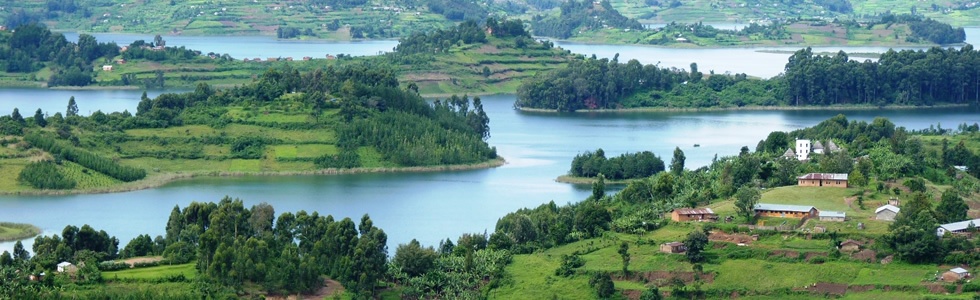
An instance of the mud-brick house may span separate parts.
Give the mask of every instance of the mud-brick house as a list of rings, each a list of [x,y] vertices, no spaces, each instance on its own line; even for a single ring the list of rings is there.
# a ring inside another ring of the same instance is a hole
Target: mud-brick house
[[[848,186],[848,174],[832,173],[810,173],[799,177],[798,178],[798,186],[830,187],[847,188]]]
[[[681,242],[672,242],[668,243],[665,243],[660,245],[660,251],[664,253],[682,253],[686,251],[686,249],[685,245]]]
[[[674,210],[671,214],[671,219],[676,222],[695,221],[717,221],[718,215],[713,212],[710,208],[679,208]]]

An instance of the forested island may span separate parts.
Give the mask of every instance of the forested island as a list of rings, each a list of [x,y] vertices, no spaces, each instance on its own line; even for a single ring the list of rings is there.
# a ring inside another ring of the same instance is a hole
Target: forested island
[[[385,247],[387,235],[366,215],[357,221],[302,211],[277,214],[272,206],[262,203],[246,208],[240,200],[227,197],[216,203],[196,203],[172,209],[163,236],[142,235],[124,244],[106,232],[89,226],[66,226],[59,235],[37,237],[32,255],[19,242],[12,253],[0,253],[0,289],[15,298],[48,299],[74,297],[198,299],[204,297],[267,297],[293,295],[353,298],[543,298],[565,296],[606,299],[681,297],[770,297],[881,296],[893,298],[943,296],[968,297],[980,289],[973,281],[938,275],[953,266],[975,266],[980,258],[971,235],[957,234],[935,235],[938,224],[967,220],[972,206],[980,201],[980,155],[974,146],[980,141],[980,125],[962,124],[953,129],[936,127],[912,132],[880,117],[870,122],[849,120],[841,114],[809,128],[770,134],[753,148],[745,145],[737,155],[716,158],[709,166],[691,170],[676,160],[670,170],[632,182],[616,195],[607,195],[601,182],[593,185],[593,194],[579,203],[561,205],[550,203],[531,209],[520,209],[501,218],[491,233],[467,234],[427,247],[412,239],[393,250]],[[814,206],[821,211],[837,210],[848,215],[844,220],[788,219],[754,214],[752,208],[759,203]],[[803,161],[782,154],[796,145],[792,137],[836,142],[841,149],[812,155]],[[798,175],[817,172],[849,174],[848,187],[797,186]],[[670,212],[689,207],[714,210],[717,222],[671,221]],[[896,202],[902,208],[893,221],[876,220],[876,208]],[[671,253],[678,243],[686,250],[679,254]]]
[[[308,174],[489,167],[502,162],[484,140],[489,137],[489,120],[478,97],[454,96],[429,104],[413,89],[401,88],[392,70],[367,63],[342,65],[301,73],[293,68],[269,69],[253,83],[229,89],[216,89],[202,82],[192,93],[164,93],[152,100],[144,95],[135,112],[97,112],[82,117],[74,98],[67,100],[66,112],[36,112],[25,117],[15,108],[12,114],[0,117],[3,151],[0,164],[5,170],[0,178],[5,193],[107,192],[156,186],[177,178],[212,175],[259,174]]]
[[[855,62],[842,51],[834,55],[814,55],[810,48],[799,50],[790,57],[783,73],[770,79],[754,79],[742,74],[703,74],[693,62],[689,70],[643,65],[634,60],[624,63],[618,62],[618,56],[611,59],[587,58],[573,61],[566,67],[546,73],[540,73],[525,82],[518,90],[518,99],[514,106],[524,109],[538,109],[562,111],[647,108],[660,109],[684,109],[766,107],[800,108],[811,106],[858,106],[875,107],[896,106],[975,105],[980,102],[980,53],[969,44],[959,49],[943,49],[888,51],[876,61]]]

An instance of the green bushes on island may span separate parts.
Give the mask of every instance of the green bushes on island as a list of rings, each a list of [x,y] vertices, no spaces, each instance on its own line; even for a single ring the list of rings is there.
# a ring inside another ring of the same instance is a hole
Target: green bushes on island
[[[603,150],[600,148],[593,152],[587,151],[574,157],[571,164],[570,175],[580,177],[595,177],[600,174],[604,175],[606,179],[615,180],[642,178],[649,177],[665,170],[665,165],[662,159],[649,151],[645,151],[636,153],[625,153],[615,157],[607,159]]]
[[[556,16],[547,16],[537,15],[532,18],[531,25],[535,35],[555,37],[565,39],[574,36],[576,31],[580,29],[587,30],[609,27],[620,29],[627,29],[640,30],[644,28],[637,20],[628,18],[624,16],[614,9],[608,0],[600,1],[597,8],[595,2],[589,0],[579,1],[571,0],[560,5],[560,14]]]

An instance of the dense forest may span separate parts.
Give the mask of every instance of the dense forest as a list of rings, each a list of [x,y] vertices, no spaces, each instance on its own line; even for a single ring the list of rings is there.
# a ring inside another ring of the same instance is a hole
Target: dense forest
[[[852,104],[881,106],[895,105],[973,104],[980,100],[980,53],[968,45],[958,49],[943,49],[888,51],[876,61],[857,62],[849,59],[846,53],[840,52],[835,55],[815,55],[810,48],[799,50],[791,56],[782,74],[770,79],[749,79],[743,74],[734,75],[710,74],[706,78],[693,63],[690,70],[660,68],[653,65],[644,66],[634,60],[624,64],[614,60],[590,58],[571,62],[568,67],[545,73],[541,73],[524,83],[518,90],[517,107],[551,109],[562,111],[573,111],[581,109],[610,109],[636,107],[734,107],[748,105],[774,106],[785,105],[795,106]]]
[[[323,287],[325,279],[338,280],[353,299],[375,299],[384,283],[398,284],[404,295],[422,298],[461,297],[470,298],[480,295],[479,287],[500,278],[503,266],[509,263],[510,255],[507,251],[487,250],[487,237],[482,234],[464,234],[455,243],[449,238],[436,249],[423,247],[415,240],[399,246],[390,260],[386,234],[366,214],[356,223],[348,217],[337,221],[333,216],[303,211],[277,214],[271,205],[262,203],[246,208],[241,200],[226,197],[217,203],[193,202],[184,208],[174,207],[165,225],[166,234],[151,239],[147,234],[136,237],[120,251],[119,240],[89,226],[66,226],[60,235],[40,236],[35,239],[32,257],[18,241],[12,253],[5,251],[0,257],[0,289],[6,297],[54,300],[59,297],[152,298],[216,298],[308,294]],[[160,255],[164,260],[137,264],[136,268],[170,265],[193,264],[197,277],[192,279],[182,275],[144,282],[139,291],[121,291],[105,288],[119,280],[103,276],[103,272],[128,269],[131,265],[113,259]],[[70,277],[63,277],[54,267],[61,262],[71,262],[81,267]],[[51,274],[42,282],[31,281],[14,273],[42,274]],[[173,290],[166,290],[168,282],[186,286]]]
[[[647,151],[635,153],[625,153],[618,156],[606,159],[605,153],[601,148],[594,151],[587,151],[574,157],[571,164],[570,175],[580,177],[595,177],[601,174],[607,179],[616,180],[642,178],[649,177],[657,173],[665,170],[664,163],[660,158],[651,152]]]
[[[625,17],[613,8],[608,0],[597,2],[586,0],[581,1],[571,0],[561,4],[559,16],[547,16],[537,15],[533,17],[530,24],[535,35],[554,37],[565,39],[575,35],[577,30],[590,30],[610,27],[620,29],[640,30],[644,27],[636,20]]]

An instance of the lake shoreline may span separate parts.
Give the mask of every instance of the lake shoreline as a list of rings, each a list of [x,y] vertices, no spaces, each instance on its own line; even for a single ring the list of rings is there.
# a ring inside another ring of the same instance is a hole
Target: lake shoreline
[[[24,223],[0,222],[0,242],[9,242],[23,240],[40,235],[43,231],[37,226],[32,224]],[[18,230],[21,232],[10,233],[11,230]]]
[[[568,175],[561,175],[555,179],[555,182],[571,184],[585,185],[589,185],[593,184],[596,180],[592,177],[583,177]],[[632,182],[637,181],[643,179],[635,179],[613,180],[607,179],[603,182],[607,185],[626,185]]]
[[[172,172],[153,174],[142,180],[120,184],[112,187],[91,189],[52,190],[4,191],[0,191],[0,195],[13,195],[36,196],[94,194],[118,193],[157,188],[173,182],[198,178],[211,177],[215,178],[222,177],[271,176],[324,176],[371,173],[419,173],[472,170],[495,168],[506,164],[507,162],[504,158],[498,156],[497,158],[479,163],[467,164],[408,167],[383,167],[340,169],[332,168],[307,171],[278,171],[256,172],[208,171],[178,172]]]
[[[757,106],[723,107],[689,108],[678,107],[674,108],[668,107],[647,107],[635,108],[613,109],[577,110],[572,113],[615,113],[638,112],[701,112],[724,111],[799,111],[822,110],[888,110],[930,109],[970,107],[970,104],[939,104],[941,105],[922,106],[900,105],[875,106],[871,105],[858,105],[804,106],[800,107],[792,106]],[[516,107],[516,109],[524,112],[547,113],[565,113],[554,109],[544,109],[536,108]]]

